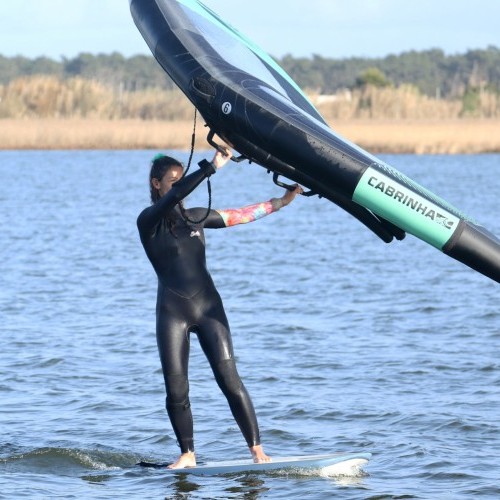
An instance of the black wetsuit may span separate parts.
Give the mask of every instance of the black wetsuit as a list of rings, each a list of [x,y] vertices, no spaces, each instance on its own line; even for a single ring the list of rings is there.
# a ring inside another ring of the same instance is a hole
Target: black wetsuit
[[[232,413],[249,447],[260,444],[259,430],[252,402],[239,376],[236,368],[230,331],[222,302],[206,266],[204,233],[203,228],[221,228],[226,226],[219,212],[211,210],[207,218],[201,223],[194,224],[186,221],[181,212],[178,203],[216,170],[213,164],[205,161],[200,163],[200,169],[176,182],[162,198],[139,214],[137,222],[142,244],[158,276],[158,288],[156,314],[156,326],[157,340],[167,394],[166,407],[175,433],[182,452],[193,451],[193,424],[189,398],[188,367],[190,332],[196,333],[202,348],[209,361],[217,382],[227,399]],[[185,211],[190,219],[198,220],[204,216],[206,209],[196,208]]]

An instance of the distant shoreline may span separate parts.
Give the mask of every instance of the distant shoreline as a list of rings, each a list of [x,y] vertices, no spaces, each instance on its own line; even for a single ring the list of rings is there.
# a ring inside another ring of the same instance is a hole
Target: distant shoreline
[[[184,121],[145,121],[136,119],[118,120],[92,119],[64,119],[1,119],[0,150],[73,150],[78,149],[101,150],[145,149],[176,150],[188,150],[191,144],[192,122]],[[500,153],[500,119],[400,120],[338,120],[331,124],[333,129],[344,137],[373,153],[414,154],[459,154]],[[206,141],[207,129],[200,124],[197,128],[196,150],[211,148]]]

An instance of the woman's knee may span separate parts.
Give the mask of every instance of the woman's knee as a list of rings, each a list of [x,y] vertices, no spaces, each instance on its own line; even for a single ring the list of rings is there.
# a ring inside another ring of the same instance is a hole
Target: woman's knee
[[[219,386],[225,394],[237,394],[241,392],[243,384],[237,370],[234,359],[224,359],[226,360],[219,361],[214,368],[214,375]]]
[[[178,405],[189,405],[189,384],[187,376],[182,374],[175,375],[165,375],[165,381],[167,397],[166,400],[167,406]]]

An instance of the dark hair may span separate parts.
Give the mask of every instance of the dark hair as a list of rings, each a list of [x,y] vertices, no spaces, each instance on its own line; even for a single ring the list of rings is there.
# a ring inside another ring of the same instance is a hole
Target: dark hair
[[[175,167],[179,167],[183,168],[183,165],[177,160],[171,157],[162,154],[158,154],[153,158],[150,171],[149,178],[151,200],[154,204],[160,197],[158,190],[153,186],[152,181],[153,178],[157,179],[160,181],[170,168]]]

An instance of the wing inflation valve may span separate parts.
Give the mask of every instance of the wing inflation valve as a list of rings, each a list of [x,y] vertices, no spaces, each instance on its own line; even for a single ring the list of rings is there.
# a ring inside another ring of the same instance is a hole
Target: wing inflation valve
[[[190,85],[191,88],[196,95],[198,97],[202,99],[210,105],[211,105],[216,95],[215,87],[213,83],[207,79],[202,77],[196,77],[191,80]]]

